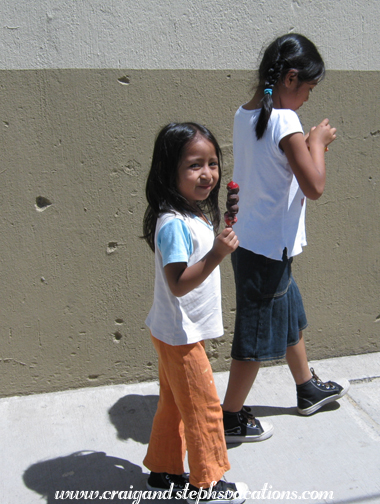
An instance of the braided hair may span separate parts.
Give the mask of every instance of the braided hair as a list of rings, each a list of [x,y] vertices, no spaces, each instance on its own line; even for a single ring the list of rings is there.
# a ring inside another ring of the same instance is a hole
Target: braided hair
[[[261,139],[266,130],[273,107],[272,90],[277,83],[284,79],[290,69],[296,70],[299,84],[304,82],[319,81],[324,77],[325,72],[325,68],[323,60],[314,44],[304,36],[299,34],[290,33],[282,36],[273,41],[267,48],[264,53],[259,69],[259,85],[265,90],[260,114],[256,124],[256,133],[257,139]]]

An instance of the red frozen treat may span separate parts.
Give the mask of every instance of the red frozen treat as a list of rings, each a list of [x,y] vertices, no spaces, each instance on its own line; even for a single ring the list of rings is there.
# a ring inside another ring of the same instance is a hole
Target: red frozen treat
[[[228,183],[227,186],[228,191],[232,193],[237,193],[239,190],[239,186],[236,182],[232,181]]]
[[[237,218],[236,215],[230,215],[229,212],[225,212],[224,217],[225,225],[226,223],[227,227],[231,227],[237,222]]]
[[[238,205],[239,197],[237,193],[239,192],[239,185],[233,181],[232,181],[227,184],[227,204],[226,202],[227,211],[224,215],[224,219],[227,226],[230,227],[237,222],[236,214],[238,213],[239,209]]]

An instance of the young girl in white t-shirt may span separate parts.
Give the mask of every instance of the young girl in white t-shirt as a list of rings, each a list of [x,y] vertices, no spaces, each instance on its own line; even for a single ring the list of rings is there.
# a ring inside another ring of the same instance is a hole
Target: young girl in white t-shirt
[[[238,239],[230,226],[215,237],[220,221],[218,202],[221,172],[221,151],[213,135],[203,126],[193,123],[171,123],[163,128],[156,139],[151,167],[146,186],[148,205],[144,218],[144,237],[155,254],[155,278],[154,301],[146,322],[151,331],[152,341],[158,354],[160,395],[144,465],[151,471],[146,485],[152,490],[172,490],[178,497],[187,498],[189,503],[241,504],[248,488],[244,483],[228,483],[221,478],[229,468],[223,425],[223,416],[210,365],[205,351],[204,340],[223,336],[219,263],[238,247]],[[186,449],[190,471],[189,477],[183,474]],[[203,487],[203,494],[198,493]]]
[[[232,255],[236,286],[237,306],[230,378],[223,406],[226,441],[231,442],[257,441],[270,436],[271,432],[265,435],[249,409],[243,405],[257,374],[261,361],[286,358],[297,386],[298,412],[304,415],[312,414],[325,404],[341,397],[347,392],[349,384],[340,385],[334,382],[323,383],[309,367],[302,332],[307,323],[300,293],[291,273],[291,264],[294,256],[302,252],[302,247],[306,245],[305,218],[306,198],[316,200],[322,195],[325,185],[325,151],[337,134],[326,118],[305,136],[296,111],[308,100],[309,94],[324,76],[325,70],[323,60],[313,43],[303,36],[291,33],[278,38],[265,50],[259,69],[259,83],[253,98],[237,110],[234,123],[234,181],[240,185],[239,216],[234,228],[240,243],[239,247]]]

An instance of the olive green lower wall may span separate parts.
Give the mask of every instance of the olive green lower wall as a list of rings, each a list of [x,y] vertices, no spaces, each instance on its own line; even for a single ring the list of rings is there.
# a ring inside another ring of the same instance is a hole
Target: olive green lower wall
[[[1,188],[0,323],[0,394],[4,396],[153,379],[157,377],[156,359],[144,321],[152,301],[154,272],[153,255],[139,236],[145,207],[144,186],[155,136],[159,128],[170,121],[193,120],[204,123],[214,132],[223,148],[225,158],[224,179],[226,183],[232,172],[232,127],[235,108],[250,97],[253,73],[244,71],[190,71],[45,70],[41,71],[0,71]],[[379,285],[380,273],[379,217],[380,155],[380,113],[375,90],[379,88],[379,72],[330,72],[299,112],[306,130],[327,116],[338,129],[338,138],[327,154],[328,175],[325,193],[318,202],[308,202],[307,228],[309,245],[294,262],[294,272],[304,298],[309,324],[305,333],[309,355],[312,359],[379,351],[380,315]],[[234,316],[234,289],[229,259],[222,264],[225,336],[208,345],[214,371],[228,370]]]

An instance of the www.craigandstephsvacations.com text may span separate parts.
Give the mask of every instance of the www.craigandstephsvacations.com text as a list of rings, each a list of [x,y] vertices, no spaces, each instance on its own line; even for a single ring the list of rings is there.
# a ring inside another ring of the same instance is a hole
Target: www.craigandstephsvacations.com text
[[[272,485],[265,483],[262,489],[258,490],[246,491],[243,496],[236,492],[229,491],[224,493],[214,491],[213,488],[216,483],[214,481],[210,488],[206,490],[201,489],[198,491],[189,490],[189,484],[187,484],[183,490],[178,492],[173,491],[174,484],[171,485],[170,489],[163,491],[141,490],[133,490],[133,485],[127,490],[120,491],[112,490],[100,492],[93,490],[63,490],[55,492],[55,500],[107,500],[111,501],[116,499],[130,501],[130,504],[139,504],[147,500],[160,499],[158,500],[178,499],[176,500],[191,498],[196,504],[216,498],[229,500],[236,497],[242,497],[248,500],[277,500],[281,501],[288,500],[312,500],[329,502],[333,500],[334,495],[334,491],[316,490],[299,492],[295,490],[274,490]]]

